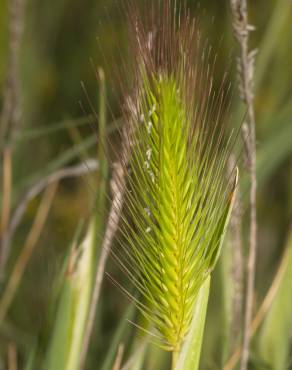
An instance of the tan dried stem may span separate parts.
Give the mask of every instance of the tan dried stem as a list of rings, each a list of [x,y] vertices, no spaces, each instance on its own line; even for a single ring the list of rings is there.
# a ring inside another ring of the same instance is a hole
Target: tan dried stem
[[[121,368],[122,361],[124,352],[124,345],[122,344],[120,344],[118,348],[117,354],[116,357],[112,370],[120,370]]]
[[[3,181],[2,195],[3,193],[2,200],[1,225],[0,228],[0,239],[2,240],[3,235],[7,228],[9,221],[10,217],[11,199],[12,174],[12,166],[11,147],[5,147],[3,153],[3,178],[2,183]],[[0,254],[0,260],[1,258],[1,252]]]
[[[20,87],[19,64],[19,54],[21,45],[21,41],[23,29],[25,1],[23,0],[11,0],[8,2],[9,6],[9,45],[8,66],[6,83],[3,94],[3,106],[0,118],[0,143],[10,141],[15,130],[19,124],[21,115],[21,100]]]
[[[12,153],[11,142],[13,135],[20,123],[21,115],[21,102],[19,62],[19,54],[20,50],[24,19],[25,0],[12,0],[8,2],[9,17],[8,64],[6,81],[3,92],[3,104],[0,116],[0,147],[3,148],[3,174],[2,205],[3,205],[1,217],[1,240],[9,222],[11,197],[12,177]],[[0,248],[0,263],[2,263],[3,255],[1,245]]]
[[[18,368],[17,350],[16,344],[12,342],[8,344],[8,350],[7,354],[8,360],[8,370],[17,370]]]
[[[126,184],[126,178],[125,169],[121,162],[119,162],[114,165],[114,169],[111,184],[111,190],[113,197],[107,223],[105,233],[101,247],[101,251],[96,272],[92,296],[87,323],[85,330],[82,352],[81,354],[80,369],[84,369],[91,336],[93,328],[96,311],[99,301],[102,284],[104,277],[105,267],[109,256],[112,243],[117,230],[123,204],[124,200],[124,192]]]
[[[249,34],[254,28],[248,24],[247,0],[231,0],[231,6],[233,18],[233,23],[234,33],[240,47],[240,55],[238,59],[239,87],[240,95],[247,108],[247,122],[249,130],[248,137],[248,142],[246,143],[250,177],[251,184],[250,189],[250,219],[249,242],[249,247],[247,267],[247,281],[244,326],[243,337],[243,347],[241,365],[241,370],[247,370],[249,356],[250,336],[249,329],[252,320],[253,304],[253,297],[255,277],[257,242],[257,227],[256,204],[256,191],[257,187],[256,168],[256,136],[255,125],[254,102],[253,90],[254,68],[254,63],[256,50],[249,51]]]

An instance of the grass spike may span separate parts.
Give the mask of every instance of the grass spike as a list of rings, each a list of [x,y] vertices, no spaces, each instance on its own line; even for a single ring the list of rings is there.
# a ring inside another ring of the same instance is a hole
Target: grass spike
[[[113,251],[113,256],[139,292],[140,298],[131,297],[132,301],[153,328],[152,333],[161,348],[172,351],[175,363],[190,329],[195,310],[200,290],[213,269],[219,256],[225,231],[231,211],[238,173],[227,173],[227,160],[236,140],[236,135],[229,135],[223,115],[229,110],[230,90],[224,75],[218,92],[214,87],[213,76],[215,69],[215,58],[210,47],[204,45],[196,21],[191,18],[185,4],[176,11],[174,0],[163,0],[157,5],[151,4],[151,14],[144,20],[133,3],[129,7],[129,17],[132,23],[131,31],[132,45],[135,52],[134,67],[134,91],[126,101],[124,112],[127,129],[128,149],[124,162],[127,179],[124,210],[120,220],[120,229],[117,246]],[[132,297],[125,288],[116,283],[127,296]]]

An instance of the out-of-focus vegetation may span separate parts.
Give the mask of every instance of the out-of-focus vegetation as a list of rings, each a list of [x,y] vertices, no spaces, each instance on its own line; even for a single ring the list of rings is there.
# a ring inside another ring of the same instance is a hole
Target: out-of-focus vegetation
[[[48,1],[26,0],[24,5],[23,32],[18,63],[20,82],[21,117],[12,142],[12,172],[10,222],[28,189],[51,174],[65,167],[77,166],[85,159],[98,158],[101,171],[83,171],[81,176],[70,176],[47,186],[45,191],[30,200],[20,223],[11,237],[7,263],[1,274],[0,289],[0,369],[40,369],[45,363],[49,370],[59,368],[68,343],[74,341],[74,333],[63,339],[54,328],[58,319],[69,332],[73,326],[65,321],[72,309],[75,314],[76,330],[82,325],[87,295],[88,274],[98,261],[100,240],[104,226],[104,188],[108,182],[106,161],[102,151],[98,150],[99,130],[97,121],[102,121],[103,116],[100,90],[103,86],[91,65],[103,67],[107,89],[106,135],[111,137],[112,146],[117,146],[115,127],[119,125],[120,91],[119,80],[114,77],[120,63],[127,63],[128,54],[127,21],[121,2],[112,0],[98,0]],[[251,352],[250,369],[265,369],[282,370],[292,368],[291,249],[292,180],[292,3],[287,0],[249,2],[250,21],[257,28],[251,35],[252,46],[258,48],[255,67],[255,105],[257,136],[258,214],[258,253],[254,317],[271,287],[275,294],[260,318],[259,326],[253,335]],[[103,284],[85,369],[112,369],[118,352],[124,347],[122,363],[133,360],[127,369],[166,369],[170,360],[168,354],[146,344],[137,331],[126,319],[135,320],[136,312],[109,280],[105,279]],[[241,338],[231,337],[230,320],[231,271],[228,263],[233,244],[228,240],[220,263],[212,280],[200,369],[221,369],[236,350]],[[219,65],[223,72],[227,67],[230,57],[235,59],[236,50],[228,1],[205,0],[198,11],[196,1],[189,2],[194,14],[199,14],[204,31],[214,48],[218,48]],[[0,113],[3,106],[6,87],[6,77],[10,67],[9,52],[9,0],[1,0],[0,6]],[[244,257],[247,249],[248,203],[246,193],[246,176],[243,175],[242,190]],[[4,168],[4,152],[5,142],[1,142],[1,209],[5,203]],[[93,247],[80,260],[76,254],[76,239]],[[244,114],[244,108],[237,97],[233,106],[235,122],[240,121]],[[60,351],[57,365],[52,365],[51,352],[55,348]],[[236,96],[236,72],[234,67],[230,74]],[[9,286],[10,279],[20,273],[19,284]],[[3,298],[7,292],[7,287],[12,287],[8,304]],[[75,343],[72,358],[80,351],[80,343]],[[110,259],[106,270],[116,270],[115,264]],[[35,241],[26,239],[32,231],[38,236]],[[44,220],[31,229],[38,216]],[[84,81],[86,93],[79,82]],[[87,258],[94,266],[84,263]],[[94,118],[93,107],[99,119]],[[25,247],[26,257],[21,256]],[[5,228],[0,230],[3,238]],[[282,273],[277,275],[279,265]]]

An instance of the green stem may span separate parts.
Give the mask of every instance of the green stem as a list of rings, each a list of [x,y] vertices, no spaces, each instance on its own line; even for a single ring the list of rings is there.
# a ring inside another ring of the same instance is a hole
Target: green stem
[[[175,370],[177,361],[178,360],[179,352],[180,351],[174,350],[172,353],[172,370]]]

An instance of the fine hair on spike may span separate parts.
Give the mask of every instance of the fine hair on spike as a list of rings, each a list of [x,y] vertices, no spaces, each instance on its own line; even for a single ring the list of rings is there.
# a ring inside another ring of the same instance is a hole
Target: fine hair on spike
[[[195,303],[201,286],[212,271],[218,259],[234,196],[238,176],[236,167],[228,171],[228,159],[235,146],[238,134],[230,132],[227,126],[225,116],[229,114],[231,91],[226,74],[222,77],[221,84],[216,88],[213,78],[217,61],[210,46],[204,40],[197,20],[192,17],[184,1],[166,0],[156,1],[147,2],[147,11],[141,12],[133,1],[127,3],[126,8],[129,24],[130,45],[133,57],[132,84],[130,91],[125,94],[123,109],[125,125],[123,129],[123,146],[120,157],[126,179],[124,194],[124,205],[117,205],[117,213],[121,212],[117,242],[112,250],[112,257],[135,287],[138,294],[132,295],[114,277],[110,278],[135,305],[150,325],[142,330],[151,331],[151,340],[163,349],[178,352],[189,330]]]

